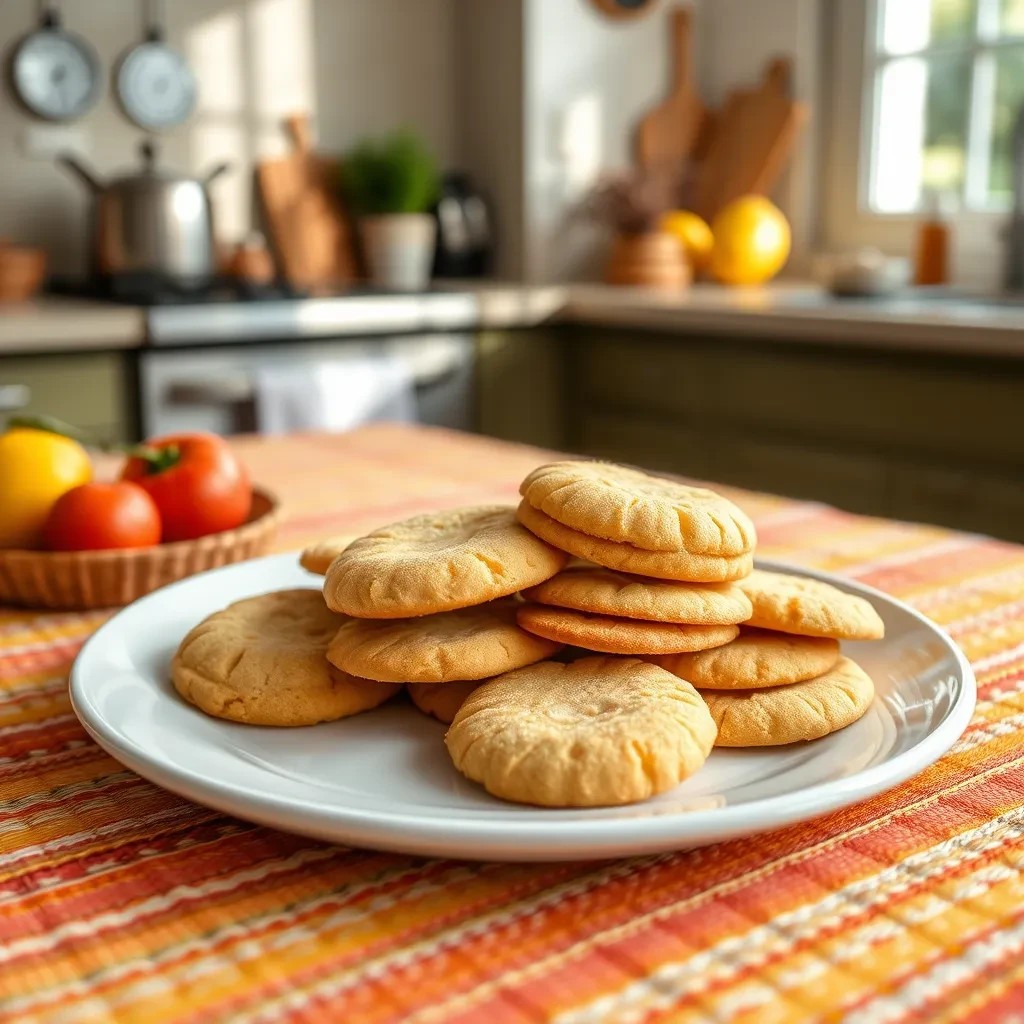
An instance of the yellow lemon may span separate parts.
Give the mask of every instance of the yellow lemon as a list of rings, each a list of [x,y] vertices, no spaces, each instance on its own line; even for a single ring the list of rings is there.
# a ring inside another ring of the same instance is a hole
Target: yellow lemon
[[[791,250],[791,230],[786,217],[773,203],[761,196],[749,195],[738,198],[726,205],[714,219],[712,227],[714,245],[711,260],[711,272],[721,282],[733,285],[754,285],[769,281],[783,268]]]
[[[0,434],[0,548],[30,548],[38,545],[43,525],[52,506],[67,491],[90,480],[92,475],[91,463],[85,449],[74,440],[48,431],[17,427]]]
[[[712,230],[705,220],[695,213],[685,210],[672,210],[663,215],[660,224],[660,229],[676,236],[684,246],[690,263],[695,273],[706,270],[710,262],[714,240]]]

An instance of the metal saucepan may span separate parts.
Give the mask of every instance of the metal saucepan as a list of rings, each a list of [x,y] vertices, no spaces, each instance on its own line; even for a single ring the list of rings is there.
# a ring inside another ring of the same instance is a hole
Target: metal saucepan
[[[213,179],[227,170],[229,165],[221,163],[202,179],[176,175],[158,169],[154,145],[147,140],[140,147],[143,164],[141,172],[123,175],[104,184],[74,156],[62,155],[57,160],[86,184],[93,197],[93,271],[102,277],[130,274],[149,274],[162,277],[180,286],[201,286],[215,275],[217,268],[212,208],[207,186]]]

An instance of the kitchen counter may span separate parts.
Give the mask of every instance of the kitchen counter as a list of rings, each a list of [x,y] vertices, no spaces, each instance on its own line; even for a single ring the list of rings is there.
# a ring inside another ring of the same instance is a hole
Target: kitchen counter
[[[60,298],[45,298],[20,306],[0,307],[0,353],[137,348],[146,344],[184,346],[294,337],[315,338],[424,331],[524,328],[550,322],[688,332],[717,333],[772,340],[1024,357],[1024,306],[977,299],[896,297],[876,300],[836,299],[813,285],[781,283],[758,289],[728,289],[698,284],[682,297],[600,285],[544,286],[451,283],[423,295],[355,295],[247,304],[227,303],[142,309]]]
[[[29,302],[14,304],[0,304],[0,355],[10,352],[26,353],[47,352],[92,351],[138,348],[145,338],[145,313],[144,309],[86,300],[45,296]]]
[[[565,321],[580,324],[725,334],[777,341],[839,344],[892,349],[1024,357],[1024,302],[947,294],[927,297],[902,296],[874,299],[836,298],[815,285],[779,283],[763,288],[727,289],[712,285],[696,285],[683,297],[597,285],[580,285],[569,288],[559,316]]]

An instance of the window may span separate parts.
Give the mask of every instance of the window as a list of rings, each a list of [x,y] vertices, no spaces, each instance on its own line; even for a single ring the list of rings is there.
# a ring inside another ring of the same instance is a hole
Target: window
[[[868,53],[865,68],[864,145],[858,190],[861,209],[874,214],[905,214],[921,209],[930,193],[955,197],[959,207],[972,211],[1005,211],[1012,196],[1012,136],[1015,120],[1024,100],[1024,0],[867,0]]]

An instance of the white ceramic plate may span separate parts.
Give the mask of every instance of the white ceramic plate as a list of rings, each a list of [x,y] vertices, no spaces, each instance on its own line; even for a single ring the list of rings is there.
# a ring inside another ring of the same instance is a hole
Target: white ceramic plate
[[[180,699],[167,679],[170,659],[184,633],[206,615],[235,600],[271,590],[320,583],[298,566],[295,554],[260,559],[195,576],[151,594],[118,613],[88,641],[73,667],[70,690],[74,709],[91,736],[114,757],[154,783],[203,804],[252,821],[340,843],[423,855],[502,860],[545,860],[607,858],[695,846],[770,829],[832,811],[878,793],[918,773],[947,750],[967,726],[975,704],[975,677],[960,651],[935,625],[902,603],[869,588],[821,574],[808,573],[871,599],[886,623],[885,641],[843,645],[874,679],[878,697],[865,717],[843,731],[812,743],[760,750],[715,750],[702,770],[675,790],[639,805],[593,810],[550,810],[510,804],[492,798],[453,769],[443,744],[444,727],[401,701],[341,722],[296,729],[276,729],[233,724],[210,718]],[[761,567],[800,571],[764,561]]]

